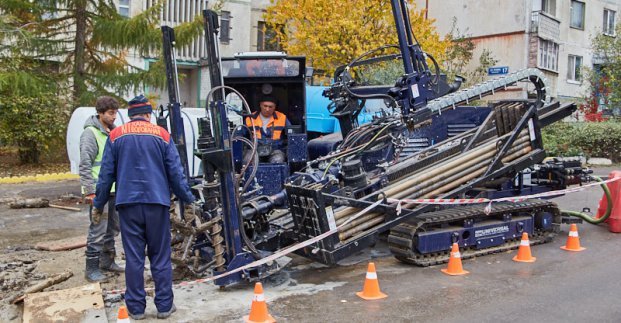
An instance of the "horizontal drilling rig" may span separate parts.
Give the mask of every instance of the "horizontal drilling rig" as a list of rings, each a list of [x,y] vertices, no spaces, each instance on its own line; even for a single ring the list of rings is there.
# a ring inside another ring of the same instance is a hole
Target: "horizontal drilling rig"
[[[462,78],[448,83],[432,56],[423,52],[412,35],[405,0],[391,0],[399,42],[397,54],[368,58],[369,53],[336,70],[334,84],[323,93],[332,100],[330,111],[339,122],[342,133],[315,138],[304,132],[303,98],[304,60],[272,53],[221,60],[217,51],[217,20],[214,12],[204,11],[205,31],[212,89],[207,99],[206,117],[200,120],[196,155],[202,159],[202,177],[190,179],[200,203],[171,214],[175,238],[173,260],[176,266],[198,275],[233,273],[215,280],[216,284],[224,286],[244,280],[258,280],[280,269],[273,260],[256,266],[247,266],[284,248],[333,232],[326,237],[298,250],[298,254],[325,264],[335,264],[361,250],[373,246],[380,239],[386,239],[393,254],[403,262],[425,266],[447,261],[452,243],[458,243],[467,257],[517,248],[522,232],[528,232],[533,244],[549,241],[559,230],[561,215],[555,203],[538,199],[488,204],[444,205],[421,203],[420,199],[455,199],[452,201],[527,195],[580,183],[585,171],[573,160],[558,160],[539,166],[546,156],[541,137],[541,128],[561,120],[576,110],[575,104],[563,104],[550,100],[546,93],[545,75],[537,69],[523,70],[460,90]],[[289,136],[288,164],[261,164],[256,156],[257,138],[244,138],[238,133],[242,126],[231,123],[228,96],[235,93],[243,103],[242,118],[253,111],[246,101],[252,101],[258,91],[268,90],[293,103],[286,112],[294,124]],[[361,74],[356,72],[371,63],[396,61],[402,64],[403,73],[390,86],[370,86],[357,80]],[[464,107],[514,85],[524,83],[534,92],[530,99],[490,101],[486,106]],[[359,124],[358,115],[373,99],[386,105],[370,123]],[[450,117],[467,119],[477,114],[478,121],[462,127],[463,122],[437,136],[437,123]],[[242,162],[241,149],[245,145],[253,155],[249,163]],[[165,29],[165,50],[175,50],[169,31]],[[178,105],[171,101],[170,109],[174,117]],[[282,178],[274,187],[266,188],[276,178]],[[260,69],[245,69],[251,63]],[[435,68],[429,69],[428,59]]]

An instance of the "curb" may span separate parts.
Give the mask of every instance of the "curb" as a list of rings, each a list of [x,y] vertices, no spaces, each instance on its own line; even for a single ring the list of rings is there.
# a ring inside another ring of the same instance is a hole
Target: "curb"
[[[0,184],[14,184],[30,182],[43,182],[65,180],[74,179],[78,179],[79,177],[78,175],[67,172],[68,173],[56,173],[40,174],[29,176],[22,176],[6,177],[0,178]]]

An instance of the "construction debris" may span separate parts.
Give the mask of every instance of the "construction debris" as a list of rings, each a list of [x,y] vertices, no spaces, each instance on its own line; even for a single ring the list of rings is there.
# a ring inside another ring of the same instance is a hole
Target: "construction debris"
[[[22,294],[15,297],[9,302],[12,304],[16,304],[24,300],[28,294],[40,292],[44,289],[62,282],[68,279],[73,276],[73,272],[67,271],[50,278],[49,278],[44,281],[29,288],[25,290]]]
[[[73,211],[81,211],[80,208],[58,205],[49,203],[49,200],[41,198],[37,198],[19,199],[12,198],[8,200],[9,202],[9,207],[13,209],[30,208],[44,208],[48,207],[61,209]]]
[[[16,200],[12,202],[9,203],[9,207],[13,209],[30,208],[44,208],[49,207],[49,200],[41,198],[27,198],[29,199]]]
[[[85,234],[81,236],[73,237],[59,240],[51,241],[40,242],[35,245],[35,249],[39,250],[52,251],[59,251],[70,250],[86,246],[86,241],[87,239]]]
[[[95,283],[68,289],[31,294],[27,296],[24,302],[24,307],[23,322],[108,322],[102,297],[102,292],[99,284]]]

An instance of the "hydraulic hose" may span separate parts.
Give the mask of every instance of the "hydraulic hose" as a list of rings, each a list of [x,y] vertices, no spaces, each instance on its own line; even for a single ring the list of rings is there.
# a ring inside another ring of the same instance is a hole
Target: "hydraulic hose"
[[[612,199],[610,191],[605,183],[599,185],[604,191],[607,201],[607,205],[605,214],[599,218],[595,218],[587,214],[581,212],[575,211],[565,210],[561,210],[562,215],[578,217],[591,224],[599,224],[603,222],[610,216],[612,208]],[[590,176],[599,182],[603,182],[602,178],[595,176]]]

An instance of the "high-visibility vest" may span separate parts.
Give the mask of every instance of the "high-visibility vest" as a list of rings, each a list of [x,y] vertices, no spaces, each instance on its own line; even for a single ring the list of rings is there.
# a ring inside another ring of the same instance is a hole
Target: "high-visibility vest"
[[[97,182],[99,175],[101,167],[103,156],[104,150],[108,136],[108,135],[102,132],[96,127],[92,126],[89,126],[86,128],[91,130],[95,136],[97,142],[98,148],[98,153],[92,166],[91,173],[95,182]],[[115,186],[114,183],[111,189],[111,192],[115,192]]]
[[[246,118],[246,126],[250,129],[252,129],[252,121],[254,121],[254,129],[255,135],[257,139],[271,139],[276,141],[281,139],[282,133],[285,129],[287,120],[286,115],[278,111],[274,111],[274,115],[271,116],[267,126],[267,132],[263,132],[263,127],[262,120],[259,116],[260,112],[256,112],[251,116]],[[270,135],[271,132],[271,137],[266,138],[262,135],[268,136]]]

